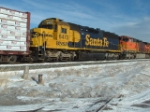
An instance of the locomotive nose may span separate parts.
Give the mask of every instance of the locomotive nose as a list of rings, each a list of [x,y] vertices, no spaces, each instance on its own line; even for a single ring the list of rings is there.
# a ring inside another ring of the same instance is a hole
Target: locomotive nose
[[[31,38],[37,37],[40,36],[40,33],[38,32],[34,29],[32,29],[31,31],[30,29],[30,34]]]

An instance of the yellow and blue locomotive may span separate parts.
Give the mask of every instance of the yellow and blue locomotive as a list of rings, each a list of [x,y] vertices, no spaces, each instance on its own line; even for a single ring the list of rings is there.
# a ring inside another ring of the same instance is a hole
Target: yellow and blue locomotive
[[[38,26],[38,28],[35,28],[31,29],[31,40],[30,49],[31,53],[30,60],[35,61],[40,61],[38,60],[45,61],[53,61],[74,60],[90,60],[96,59],[94,60],[102,59],[110,57],[119,57],[120,49],[119,40],[119,36],[113,33],[107,32],[101,30],[79,25],[73,23],[65,22],[60,19],[56,18],[49,18],[42,21],[41,22]]]

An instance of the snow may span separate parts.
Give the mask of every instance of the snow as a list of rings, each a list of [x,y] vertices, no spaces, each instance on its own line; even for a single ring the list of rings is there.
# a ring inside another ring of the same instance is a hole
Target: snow
[[[22,79],[23,71],[24,70],[12,72],[0,72],[0,112],[26,111],[40,109],[36,112],[56,111],[67,112],[96,112],[100,111],[100,108],[103,107],[103,112],[149,112],[150,110],[150,61],[144,61],[137,62],[133,62],[105,64],[97,65],[99,64],[93,65],[84,65],[67,67],[43,69],[31,70],[29,72],[28,80]],[[44,75],[42,76],[44,84],[38,84],[38,75],[40,74]]]

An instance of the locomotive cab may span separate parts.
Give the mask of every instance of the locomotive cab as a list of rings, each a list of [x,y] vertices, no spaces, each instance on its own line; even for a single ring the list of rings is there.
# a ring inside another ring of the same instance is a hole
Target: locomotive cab
[[[123,56],[123,58],[135,58],[136,56],[135,55],[137,51],[138,53],[138,46],[137,42],[134,40],[135,39],[127,36],[120,36],[120,44]]]
[[[33,47],[39,47],[43,46],[45,41],[46,41],[47,38],[53,38],[54,32],[55,29],[56,31],[56,25],[51,21],[50,21],[45,24],[45,20],[44,22],[41,22],[38,27],[39,28],[35,28],[31,29],[31,34],[30,32],[31,36],[31,47],[35,48]]]
[[[44,59],[48,60],[46,61],[57,60],[63,57],[71,57],[72,53],[68,53],[67,55],[61,52],[61,50],[69,49],[68,44],[69,41],[74,41],[71,34],[77,34],[74,32],[71,33],[69,24],[65,22],[60,19],[54,18],[49,18],[44,20],[39,24],[38,28],[33,28],[31,31],[31,45],[30,49],[32,52],[32,57],[34,54],[34,59],[35,61],[42,60],[46,60]]]
[[[134,40],[133,38],[126,36],[121,36],[120,39],[121,48],[123,51],[130,52],[136,52],[137,50],[137,44]]]

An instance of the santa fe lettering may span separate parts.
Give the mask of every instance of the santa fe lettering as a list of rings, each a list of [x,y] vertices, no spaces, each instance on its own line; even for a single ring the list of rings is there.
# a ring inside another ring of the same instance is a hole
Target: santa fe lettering
[[[87,34],[86,36],[86,40],[85,45],[88,46],[94,46],[107,47],[109,46],[109,42],[105,36],[103,39],[98,38],[94,38],[90,37],[91,36]]]

